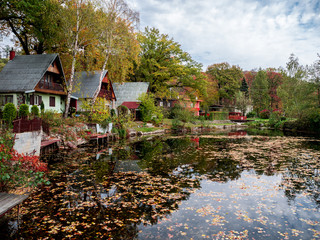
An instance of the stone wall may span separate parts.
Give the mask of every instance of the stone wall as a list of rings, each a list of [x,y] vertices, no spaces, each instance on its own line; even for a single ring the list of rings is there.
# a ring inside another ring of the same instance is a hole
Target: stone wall
[[[35,132],[31,132],[17,133],[15,137],[15,141],[14,148],[18,153],[27,155],[29,154],[38,156],[40,155],[41,141],[42,135],[42,131],[33,131]]]

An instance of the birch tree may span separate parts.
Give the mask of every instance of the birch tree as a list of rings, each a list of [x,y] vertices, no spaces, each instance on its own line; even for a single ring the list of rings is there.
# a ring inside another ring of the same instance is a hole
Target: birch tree
[[[87,45],[94,44],[96,40],[95,11],[95,7],[90,1],[86,0],[71,0],[66,2],[65,9],[65,19],[63,27],[63,30],[65,34],[65,40],[62,44],[62,48],[60,51],[65,56],[62,59],[65,64],[63,65],[67,67],[67,76],[68,76],[66,108],[65,112],[64,117],[67,117],[69,112],[71,95],[74,87],[75,77],[75,72],[78,65],[78,70],[81,70],[81,66],[77,63],[80,63],[79,58],[83,57],[84,53],[84,49]]]
[[[102,62],[102,66],[99,86],[93,98],[93,103],[95,102],[98,96],[106,68],[108,68],[109,75],[113,81],[123,82],[128,74],[132,71],[134,62],[138,62],[139,46],[135,33],[135,29],[139,23],[139,13],[130,8],[128,4],[123,0],[108,0],[106,1],[100,1],[101,12],[99,20],[100,20],[99,27],[99,45]]]

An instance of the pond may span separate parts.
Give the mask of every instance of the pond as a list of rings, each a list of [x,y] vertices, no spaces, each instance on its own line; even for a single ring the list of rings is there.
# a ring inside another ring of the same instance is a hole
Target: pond
[[[315,239],[320,238],[320,174],[320,140],[312,137],[246,134],[245,130],[233,133],[218,135],[156,137],[127,144],[118,144],[101,149],[93,148],[84,148],[77,152],[64,155],[63,163],[51,164],[50,177],[51,184],[40,189],[27,200],[20,210],[22,215],[18,232],[14,220],[8,222],[0,230],[0,238],[43,239],[230,239]]]

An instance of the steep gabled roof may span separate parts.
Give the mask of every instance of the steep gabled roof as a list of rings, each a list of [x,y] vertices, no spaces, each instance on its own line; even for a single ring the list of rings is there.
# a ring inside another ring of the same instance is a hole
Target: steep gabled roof
[[[98,89],[100,78],[101,71],[93,71],[95,72],[91,72],[87,73],[87,72],[76,73],[75,77],[76,79],[73,92],[72,95],[78,98],[93,98],[95,93]],[[104,78],[107,73],[107,71],[104,71]]]
[[[149,84],[148,82],[126,82],[124,83],[112,83],[114,92],[117,99],[116,106],[120,106],[123,102],[139,102],[138,98],[139,98],[142,93],[146,93],[148,92]]]
[[[61,69],[64,78],[63,71],[60,59],[58,54],[43,54],[41,55],[27,55],[15,56],[13,60],[9,61],[0,73],[0,92],[23,92],[33,90],[46,72],[51,64],[58,58],[58,64]]]

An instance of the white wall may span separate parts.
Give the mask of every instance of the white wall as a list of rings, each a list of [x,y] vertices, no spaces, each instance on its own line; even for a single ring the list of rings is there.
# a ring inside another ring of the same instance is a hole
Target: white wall
[[[34,155],[39,156],[40,154],[41,143],[42,133],[42,129],[41,131],[27,132],[21,133],[17,133],[15,139],[14,148],[18,153],[23,154],[33,154],[34,150],[35,151]]]

